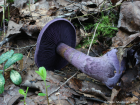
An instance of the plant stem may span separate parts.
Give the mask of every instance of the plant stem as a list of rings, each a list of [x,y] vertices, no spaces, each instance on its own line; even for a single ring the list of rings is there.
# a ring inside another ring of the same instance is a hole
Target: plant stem
[[[4,38],[5,36],[5,8],[6,4],[5,0],[4,0],[3,13],[3,24],[4,34]]]
[[[10,12],[9,8],[10,2],[8,5],[8,22],[10,19]]]
[[[27,97],[28,88],[30,87],[27,87],[26,94]]]
[[[87,55],[89,55],[89,52],[91,48],[93,42],[96,32],[96,31],[98,27],[98,26],[102,20],[97,24],[97,25],[95,29],[94,34],[92,38],[92,40],[89,47]]]
[[[24,97],[24,105],[26,105],[25,98],[26,100],[28,89],[30,87],[27,87],[26,91],[26,95]]]
[[[25,99],[25,95],[24,98],[24,105],[26,105]]]
[[[46,96],[48,104],[49,105],[48,93],[47,88],[46,81],[44,80],[46,91]]]

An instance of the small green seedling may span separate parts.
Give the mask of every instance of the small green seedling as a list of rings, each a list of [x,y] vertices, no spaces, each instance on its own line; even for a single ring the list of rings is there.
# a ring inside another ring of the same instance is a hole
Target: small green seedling
[[[48,93],[47,88],[50,87],[46,85],[46,81],[47,73],[45,68],[44,67],[40,67],[39,70],[40,71],[35,71],[39,76],[40,74],[40,76],[44,82],[45,83],[46,93],[47,94],[43,93],[40,93],[37,95],[42,96],[46,96],[48,104],[49,105]]]
[[[19,93],[24,96],[24,100],[22,100],[20,101],[24,101],[24,105],[26,105],[26,101],[25,101],[27,96],[28,88],[29,88],[28,86],[25,93],[23,89],[19,89]]]
[[[23,57],[23,55],[19,53],[14,54],[14,52],[15,51],[11,50],[7,52],[2,54],[0,57],[0,64],[4,63],[6,60],[6,63],[4,65],[4,71],[2,70],[0,70],[0,94],[2,94],[4,90],[4,86],[5,82],[4,76],[3,77],[2,72],[4,74],[6,68],[7,69],[8,68],[16,62],[22,59]],[[15,70],[11,70],[10,73],[10,78],[13,83],[17,85],[20,85],[22,81],[21,75],[16,71]]]
[[[7,19],[9,22],[10,18],[10,8],[9,7],[10,3],[13,3],[15,1],[13,0],[7,0],[6,3],[8,3],[8,19]]]

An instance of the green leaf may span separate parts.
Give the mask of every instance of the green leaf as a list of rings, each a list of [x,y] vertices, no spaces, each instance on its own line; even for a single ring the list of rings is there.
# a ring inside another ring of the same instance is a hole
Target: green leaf
[[[45,87],[47,88],[51,86],[49,85],[47,86]]]
[[[39,75],[41,75],[39,76],[43,79],[41,80],[46,80],[47,74],[46,69],[44,67],[40,67],[39,70],[40,71],[34,71]]]
[[[1,75],[3,72],[3,70],[0,70]]]
[[[26,95],[24,97],[26,98],[27,97],[27,93],[29,88],[28,86],[26,90]]]
[[[4,85],[5,84],[5,80],[2,74],[0,74],[0,85],[3,84]]]
[[[7,3],[13,3],[15,1],[13,0],[7,0]]]
[[[25,96],[26,94],[23,89],[19,89],[19,92],[20,94]]]
[[[44,78],[40,72],[38,71],[34,71],[38,74],[38,76],[39,74],[42,79],[43,81],[44,79]]]
[[[4,85],[1,85],[0,83],[0,93],[1,95],[4,91]]]
[[[15,70],[11,70],[10,73],[10,77],[13,83],[17,85],[20,85],[22,81],[21,75],[16,71]]]
[[[39,93],[38,96],[46,96],[46,94],[44,93]]]
[[[5,64],[4,69],[6,69],[16,62],[22,59],[23,57],[23,55],[18,53],[15,54],[10,58],[8,60]]]
[[[42,75],[39,71],[35,71],[38,75]]]
[[[7,52],[2,54],[0,57],[0,64],[4,62],[12,56],[14,52],[15,51],[11,50]]]
[[[6,19],[4,19],[8,22],[10,20]]]
[[[0,5],[0,6],[4,7],[4,5]]]
[[[4,91],[4,88],[5,80],[2,74],[0,74],[0,93],[1,95]]]
[[[46,80],[47,74],[46,69],[44,67],[40,67],[39,70],[40,74],[41,73],[43,78],[41,79]]]

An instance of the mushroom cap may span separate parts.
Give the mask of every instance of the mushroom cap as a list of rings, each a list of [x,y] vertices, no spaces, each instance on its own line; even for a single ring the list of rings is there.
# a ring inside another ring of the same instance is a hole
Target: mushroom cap
[[[48,70],[56,70],[60,69],[65,66],[66,66],[67,62],[68,63],[64,58],[57,54],[56,50],[57,46],[61,43],[64,43],[71,47],[75,48],[76,42],[76,32],[74,26],[68,20],[62,18],[56,19],[55,19],[49,22],[44,26],[39,35],[37,40],[37,44],[35,52],[35,62],[38,67],[42,67],[43,66]]]

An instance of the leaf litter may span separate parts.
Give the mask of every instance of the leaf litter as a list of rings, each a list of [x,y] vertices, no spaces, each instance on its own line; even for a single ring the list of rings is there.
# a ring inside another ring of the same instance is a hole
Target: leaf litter
[[[101,13],[100,9],[108,9],[109,4],[102,0],[97,1],[95,0],[84,2],[84,0],[79,1],[79,0],[72,1],[70,0],[52,0],[48,1],[42,0],[37,1],[31,0],[30,11],[28,5],[27,6],[28,0],[24,0],[23,2],[18,2],[21,0],[15,0],[14,4],[11,7],[17,8],[12,11],[19,11],[17,16],[14,12],[11,12],[11,19],[8,23],[7,28],[7,33],[5,38],[3,38],[7,40],[1,40],[1,44],[2,48],[12,49],[16,52],[22,52],[24,55],[23,66],[21,72],[24,80],[20,87],[26,87],[28,86],[33,89],[28,91],[33,93],[29,95],[26,103],[32,105],[36,103],[43,104],[47,104],[47,101],[41,101],[45,99],[37,95],[38,91],[45,92],[45,88],[43,82],[34,72],[34,71],[38,69],[34,63],[33,63],[36,40],[40,31],[46,24],[46,23],[55,18],[62,17],[70,20],[74,23],[77,21],[86,22],[90,21],[94,21],[94,19],[90,20],[91,19],[90,15],[94,13],[96,18]],[[50,96],[51,104],[56,104],[58,103],[64,105],[70,105],[76,103],[76,105],[86,104],[91,105],[89,104],[111,101],[129,101],[128,103],[132,102],[137,104],[139,95],[139,75],[140,77],[139,64],[140,59],[139,56],[140,51],[139,48],[140,36],[138,27],[140,25],[138,21],[139,19],[138,15],[139,13],[139,1],[132,2],[122,2],[120,11],[119,15],[118,26],[118,31],[115,37],[112,38],[112,48],[118,48],[117,56],[121,64],[122,58],[127,58],[127,68],[123,74],[120,80],[120,89],[115,92],[114,89],[112,91],[108,89],[105,85],[85,75],[81,75],[77,78],[76,76],[65,84],[65,85],[58,90],[60,94],[56,97],[55,93]],[[48,85],[50,85],[48,92],[51,93],[60,86],[65,81],[78,70],[69,64],[69,65],[62,69],[64,70],[59,72],[56,70],[55,72],[47,71],[48,75],[46,80]],[[10,85],[11,83],[7,81],[6,87],[4,93],[0,97],[0,105],[6,105],[6,103],[9,105],[14,104],[18,104],[23,103],[19,101],[21,96],[16,94],[19,87],[14,85]],[[79,41],[77,41],[77,46],[85,36],[87,32],[80,27],[79,32]],[[17,64],[13,64],[18,70],[21,63],[19,61]],[[107,50],[101,42],[98,46],[103,48]],[[90,51],[90,54],[96,56],[93,51]],[[83,52],[87,53],[87,49],[83,48]],[[94,51],[99,52],[99,48]],[[5,44],[9,43],[9,46],[6,46]],[[84,33],[84,35],[80,36],[81,33]],[[118,9],[111,9],[116,11]],[[76,20],[77,17],[80,20]],[[99,56],[102,53],[98,53]],[[132,94],[127,95],[131,92]],[[24,70],[26,73],[24,74]],[[119,87],[115,87],[116,89]]]

